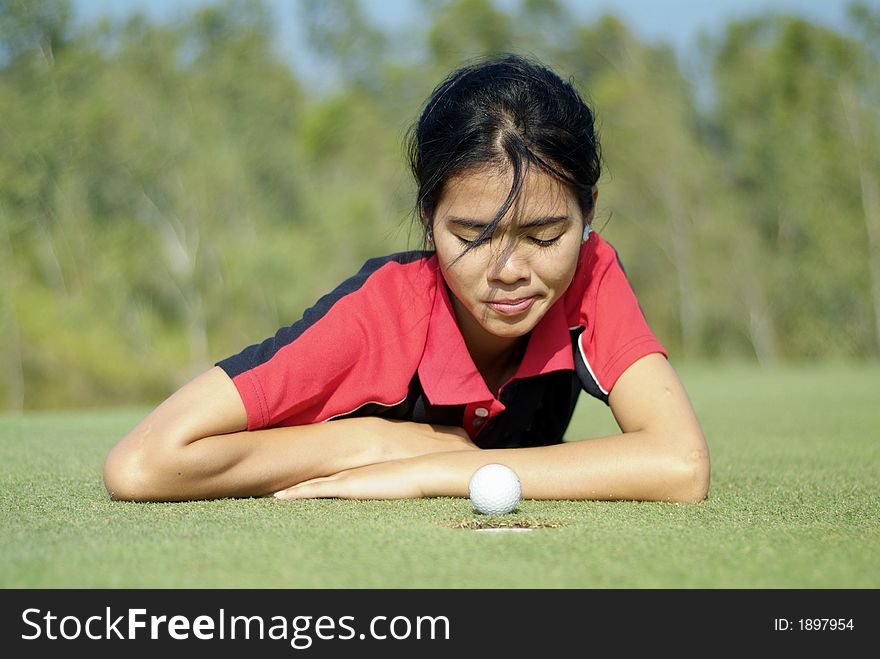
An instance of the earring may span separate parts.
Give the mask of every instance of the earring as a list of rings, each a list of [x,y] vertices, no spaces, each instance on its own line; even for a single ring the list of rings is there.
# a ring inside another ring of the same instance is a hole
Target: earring
[[[590,234],[591,234],[592,230],[591,226],[587,223],[584,227],[583,234],[583,240],[585,243],[588,239]]]
[[[427,244],[432,245],[433,243],[433,235],[432,231],[429,230],[426,234],[426,240]]]

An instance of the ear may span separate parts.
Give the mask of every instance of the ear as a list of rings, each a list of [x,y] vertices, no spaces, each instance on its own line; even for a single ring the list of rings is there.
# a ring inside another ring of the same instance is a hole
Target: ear
[[[420,203],[419,206],[419,217],[422,224],[426,232],[431,232],[433,225],[433,216],[430,215],[424,205]]]
[[[592,200],[591,209],[588,215],[585,219],[586,224],[591,224],[594,216],[597,203],[598,195],[598,189],[597,185],[592,185]]]
[[[585,243],[588,240],[589,236],[592,231],[592,223],[595,212],[596,205],[598,197],[598,189],[596,185],[592,186],[592,202],[590,211],[583,219],[584,223],[583,234],[582,238]]]
[[[426,240],[429,244],[433,242],[433,238],[432,221],[428,218],[424,208],[420,203],[419,210],[419,217],[425,233]]]

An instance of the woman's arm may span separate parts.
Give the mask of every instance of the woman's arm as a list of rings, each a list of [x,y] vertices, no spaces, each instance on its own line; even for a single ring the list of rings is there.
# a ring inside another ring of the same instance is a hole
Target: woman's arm
[[[245,409],[232,380],[218,367],[213,367],[184,386],[156,408],[111,450],[104,464],[104,484],[113,499],[149,501],[172,501],[226,497],[263,496],[305,480],[377,462],[400,459],[435,451],[459,451],[476,449],[463,429],[370,418],[356,418],[311,425],[248,431]]]
[[[708,448],[687,394],[672,367],[662,355],[652,353],[630,366],[619,379],[610,395],[610,405],[623,434],[544,447],[432,454],[344,471],[335,475],[306,482],[276,494],[280,498],[342,497],[357,498],[386,498],[432,496],[467,496],[469,478],[478,467],[491,462],[500,462],[512,468],[521,480],[523,497],[535,499],[615,499],[693,502],[704,499],[708,491],[710,472]]]

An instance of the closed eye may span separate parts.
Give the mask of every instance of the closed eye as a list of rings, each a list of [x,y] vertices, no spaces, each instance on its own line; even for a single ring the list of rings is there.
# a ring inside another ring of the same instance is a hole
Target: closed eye
[[[545,248],[550,247],[554,245],[559,241],[563,234],[550,239],[541,239],[533,237],[529,237],[529,240],[534,244],[540,247]]]
[[[459,240],[462,245],[467,246],[478,246],[483,243],[487,241],[480,241],[476,239],[467,239],[459,235],[454,234],[457,239]]]
[[[561,239],[562,235],[561,233],[560,235],[549,239],[542,239],[534,237],[528,237],[527,239],[533,244],[542,248],[548,248],[554,246]],[[488,241],[485,240],[481,241],[477,239],[467,239],[459,235],[455,234],[455,236],[463,246],[476,247]]]

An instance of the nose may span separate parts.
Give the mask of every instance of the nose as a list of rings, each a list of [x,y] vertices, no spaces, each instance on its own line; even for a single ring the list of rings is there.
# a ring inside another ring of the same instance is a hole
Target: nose
[[[492,255],[487,274],[489,281],[509,285],[520,283],[529,279],[530,271],[528,260],[518,247],[519,240],[506,240],[501,244],[496,252]]]

